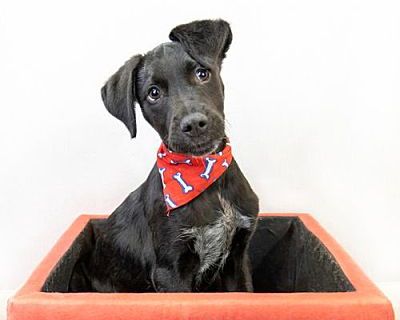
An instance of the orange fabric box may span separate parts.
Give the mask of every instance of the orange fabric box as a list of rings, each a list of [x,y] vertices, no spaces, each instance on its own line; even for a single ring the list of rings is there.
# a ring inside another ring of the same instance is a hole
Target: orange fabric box
[[[255,293],[67,293],[68,265],[73,264],[74,257],[78,256],[86,237],[90,234],[91,223],[107,217],[102,215],[81,215],[64,234],[47,256],[40,264],[23,287],[8,302],[8,320],[48,320],[52,319],[65,320],[74,320],[175,319],[226,319],[255,320],[260,319],[303,320],[394,320],[393,310],[390,302],[365,275],[333,238],[308,214],[260,214],[260,221],[250,247],[250,257],[252,261]]]

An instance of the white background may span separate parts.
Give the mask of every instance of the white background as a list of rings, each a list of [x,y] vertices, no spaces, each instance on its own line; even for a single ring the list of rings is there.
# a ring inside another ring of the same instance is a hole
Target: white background
[[[128,131],[120,122],[109,115],[102,103],[99,90],[106,79],[131,55],[145,52],[168,39],[168,33],[175,25],[202,18],[223,18],[231,22],[233,42],[224,64],[223,73],[226,89],[226,112],[229,125],[228,130],[237,160],[260,198],[263,212],[309,212],[336,237],[372,279],[378,282],[400,282],[400,2],[396,1],[235,1],[125,1],[47,1],[0,1],[0,258],[0,290],[13,290],[21,285],[68,225],[81,213],[111,213],[128,194],[144,180],[153,164],[160,139],[138,113],[138,134],[136,140],[130,140]]]

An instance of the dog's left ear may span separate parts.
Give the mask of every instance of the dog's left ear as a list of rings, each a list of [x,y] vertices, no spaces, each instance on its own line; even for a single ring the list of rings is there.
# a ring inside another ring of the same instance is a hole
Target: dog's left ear
[[[169,37],[171,40],[181,43],[185,49],[194,59],[207,66],[216,64],[220,66],[225,55],[228,50],[232,40],[232,33],[229,24],[223,20],[201,20],[177,26],[170,32]]]

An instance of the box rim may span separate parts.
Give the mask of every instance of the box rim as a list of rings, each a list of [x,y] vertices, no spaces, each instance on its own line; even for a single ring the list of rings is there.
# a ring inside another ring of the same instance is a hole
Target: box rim
[[[75,239],[91,219],[104,219],[109,215],[99,214],[83,214],[77,217],[71,225],[63,234],[17,293],[9,299],[8,305],[9,309],[12,305],[41,304],[80,305],[84,302],[88,305],[108,304],[123,305],[140,305],[160,302],[179,303],[209,303],[210,299],[221,304],[238,303],[257,304],[268,299],[268,303],[272,305],[284,303],[291,306],[302,305],[306,302],[310,305],[333,304],[339,303],[343,305],[349,305],[360,304],[360,299],[364,300],[363,304],[367,302],[376,305],[392,305],[386,297],[371,281],[349,255],[329,233],[308,213],[259,213],[260,217],[270,216],[293,217],[298,217],[304,224],[326,247],[334,257],[356,290],[352,292],[320,292],[266,293],[242,293],[238,292],[226,293],[96,293],[49,293],[40,291],[46,279],[60,259],[72,244]]]

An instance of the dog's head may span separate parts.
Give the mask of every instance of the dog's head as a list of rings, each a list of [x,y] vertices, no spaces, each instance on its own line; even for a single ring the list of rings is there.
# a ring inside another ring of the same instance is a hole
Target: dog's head
[[[178,26],[173,29],[168,37],[173,41],[162,44],[143,56],[139,55],[134,56],[123,65],[108,81],[102,89],[102,97],[105,105],[109,112],[123,122],[130,131],[132,138],[136,136],[135,102],[139,103],[144,117],[158,133],[169,149],[176,152],[197,155],[202,155],[215,151],[225,138],[224,121],[224,88],[220,75],[221,65],[232,39],[231,31],[228,23],[222,20],[202,20]]]

